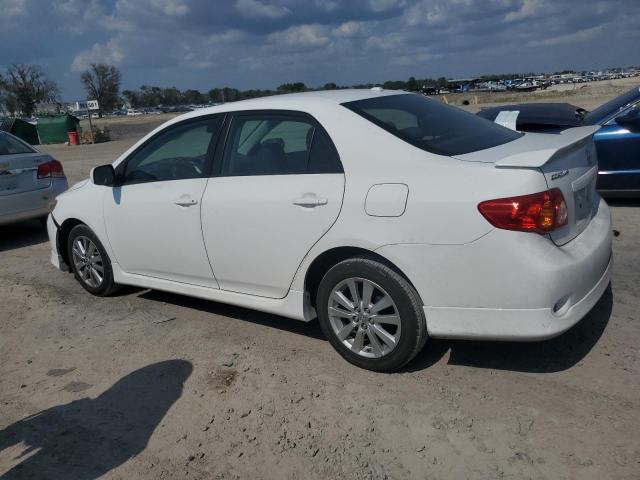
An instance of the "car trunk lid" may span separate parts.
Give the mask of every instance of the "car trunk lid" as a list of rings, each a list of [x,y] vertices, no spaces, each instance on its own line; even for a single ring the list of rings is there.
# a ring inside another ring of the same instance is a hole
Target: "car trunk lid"
[[[493,148],[456,157],[461,160],[494,163],[496,168],[537,169],[544,175],[548,187],[560,189],[566,202],[569,217],[567,225],[551,232],[550,237],[558,245],[563,245],[575,238],[586,228],[596,212],[597,206],[595,190],[597,175],[597,160],[595,146],[591,136],[600,128],[596,126],[589,126],[569,129],[557,134],[544,134],[528,133],[519,139]]]
[[[51,185],[51,177],[39,179],[37,175],[38,166],[51,160],[50,156],[37,152],[31,153],[4,155],[0,156],[0,196],[11,195],[39,189],[46,188]]]

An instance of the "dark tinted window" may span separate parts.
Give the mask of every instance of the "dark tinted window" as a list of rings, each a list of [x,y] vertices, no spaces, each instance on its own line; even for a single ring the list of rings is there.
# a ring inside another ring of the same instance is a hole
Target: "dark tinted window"
[[[609,101],[587,114],[585,118],[585,124],[594,124],[604,119],[613,114],[617,113],[628,105],[637,101],[640,99],[640,87],[634,87],[629,91]]]
[[[216,117],[171,127],[153,139],[129,158],[124,169],[124,183],[126,184],[199,178],[204,176],[207,160],[212,146],[222,126],[223,117]]]
[[[323,130],[317,127],[313,121],[303,116],[280,114],[256,114],[240,114],[233,120],[228,137],[224,156],[222,174],[231,176],[254,175],[275,175],[341,172],[341,166],[335,149]]]
[[[308,164],[308,173],[342,173],[342,168],[337,151],[326,133],[321,128],[316,128],[314,134]]]
[[[403,94],[386,96],[345,103],[343,105],[396,136],[421,149],[441,155],[459,155],[489,148],[518,139],[522,134],[513,131],[460,109],[446,105],[438,101],[415,94]]]

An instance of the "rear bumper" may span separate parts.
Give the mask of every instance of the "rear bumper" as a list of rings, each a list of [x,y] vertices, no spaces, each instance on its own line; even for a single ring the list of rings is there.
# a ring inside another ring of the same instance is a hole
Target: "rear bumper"
[[[535,234],[514,232],[496,229],[474,242],[463,245],[389,245],[376,251],[398,266],[408,276],[423,300],[429,335],[434,337],[472,339],[516,340],[541,340],[561,334],[585,316],[598,300],[609,284],[612,263],[611,250],[612,237],[610,212],[605,202],[597,196],[597,212],[585,230],[573,240],[558,248],[549,238]]]
[[[45,217],[49,214],[49,204],[60,194],[67,190],[68,186],[66,178],[53,178],[49,187],[39,189],[0,197],[0,225],[4,225],[26,220]]]
[[[527,309],[453,308],[424,307],[425,314],[428,321],[428,331],[431,336],[441,338],[478,339],[496,340],[527,341],[543,340],[555,337],[568,330],[582,319],[593,307],[601,297],[609,285],[613,261],[611,259],[606,269],[598,281],[588,293],[560,315],[554,314],[551,308]]]

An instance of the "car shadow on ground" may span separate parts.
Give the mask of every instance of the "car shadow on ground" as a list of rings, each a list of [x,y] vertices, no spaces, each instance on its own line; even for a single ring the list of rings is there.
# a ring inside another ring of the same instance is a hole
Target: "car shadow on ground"
[[[27,447],[15,460],[23,460],[1,476],[1,480],[53,478],[72,480],[86,480],[98,478],[144,450],[152,434],[170,408],[181,396],[184,382],[190,377],[193,367],[190,362],[182,360],[169,360],[146,366],[125,376],[96,398],[85,398],[53,407],[19,421],[0,431],[0,451],[23,442]]]
[[[539,342],[508,342],[464,341],[429,339],[423,351],[401,371],[418,371],[426,369],[439,362],[450,351],[448,364],[503,370],[537,373],[548,373],[567,370],[582,360],[596,344],[603,333],[609,321],[613,305],[613,295],[610,285],[590,313],[575,326],[560,336],[550,340]],[[220,303],[181,295],[153,290],[146,290],[137,296],[144,299],[168,303],[179,306],[228,317],[319,339],[325,339],[317,320],[309,322],[302,322],[275,315]],[[327,348],[331,347],[327,341]]]
[[[144,299],[169,303],[179,306],[248,322],[318,339],[325,339],[317,321],[306,322],[295,320],[280,316],[249,309],[202,299],[171,293],[154,290],[147,290],[137,296]]]
[[[46,229],[42,223],[38,220],[32,220],[8,225],[0,226],[0,252],[6,251],[29,246],[40,244],[48,241],[48,237]]]
[[[640,207],[640,198],[634,198],[612,197],[605,197],[605,200],[609,206],[616,207]]]
[[[534,373],[551,373],[569,369],[582,360],[594,347],[602,335],[609,321],[613,306],[613,294],[610,285],[590,312],[575,326],[560,336],[549,340],[538,342],[499,342],[479,341],[429,340],[426,348],[406,367],[406,371],[417,371],[427,368],[441,360],[449,352],[448,364],[484,368]]]

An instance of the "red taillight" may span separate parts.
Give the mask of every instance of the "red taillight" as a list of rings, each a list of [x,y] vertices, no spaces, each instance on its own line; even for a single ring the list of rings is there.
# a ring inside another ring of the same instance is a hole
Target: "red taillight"
[[[555,188],[548,191],[527,195],[484,201],[478,205],[479,212],[493,225],[498,228],[511,230],[533,232],[544,234],[552,231],[567,224],[568,220],[567,207],[562,193],[559,189]]]
[[[45,163],[38,166],[37,174],[37,178],[39,179],[55,177],[63,177],[64,173],[62,164],[56,160],[51,160]]]

